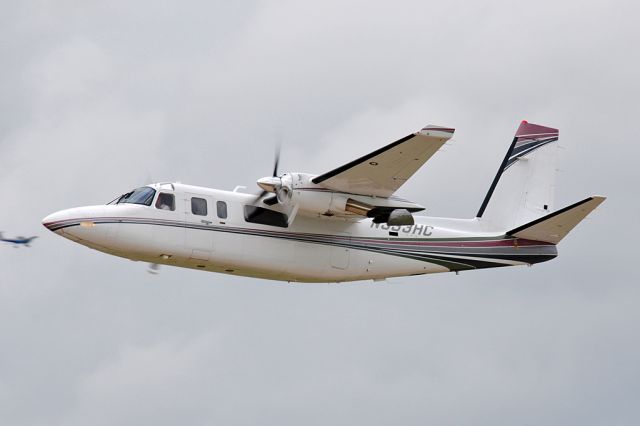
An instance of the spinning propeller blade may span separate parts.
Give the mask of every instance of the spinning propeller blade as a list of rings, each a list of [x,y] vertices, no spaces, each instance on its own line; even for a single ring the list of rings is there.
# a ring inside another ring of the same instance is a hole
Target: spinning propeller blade
[[[280,160],[281,143],[277,141],[275,148],[274,166],[273,169],[272,177],[277,178],[278,176],[279,158]],[[270,192],[263,189],[254,199],[252,204],[255,204],[266,195]],[[273,205],[277,203],[277,199],[274,195],[274,197],[270,197],[262,201],[268,205]]]
[[[272,176],[275,177],[279,176],[278,175],[278,168],[280,155],[281,147],[281,143],[277,141],[275,149],[274,167]]]

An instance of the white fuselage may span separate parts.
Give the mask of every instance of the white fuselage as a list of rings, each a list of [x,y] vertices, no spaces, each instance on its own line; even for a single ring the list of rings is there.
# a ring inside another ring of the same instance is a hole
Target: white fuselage
[[[239,275],[294,282],[339,282],[472,269],[479,267],[504,266],[535,263],[555,257],[555,245],[519,243],[517,239],[506,238],[501,232],[482,229],[484,225],[476,219],[450,219],[415,216],[416,225],[399,227],[373,224],[371,219],[356,219],[304,215],[298,214],[287,228],[246,221],[245,206],[255,201],[253,195],[178,184],[153,185],[158,191],[151,205],[129,204],[102,205],[74,208],[55,213],[42,220],[46,227],[64,237],[102,252],[134,260]],[[174,211],[155,207],[159,192],[174,194],[175,200]],[[206,200],[206,214],[193,214],[192,197]],[[218,201],[225,204],[223,211],[219,218]],[[491,255],[490,263],[484,262]]]

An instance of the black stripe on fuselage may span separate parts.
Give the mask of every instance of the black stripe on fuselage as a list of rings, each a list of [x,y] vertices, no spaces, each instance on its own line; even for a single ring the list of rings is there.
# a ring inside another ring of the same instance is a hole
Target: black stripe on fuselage
[[[532,264],[546,261],[555,257],[556,253],[483,253],[478,251],[483,249],[488,250],[492,248],[506,249],[510,246],[468,247],[455,247],[402,244],[400,240],[378,239],[369,237],[359,238],[361,242],[353,241],[353,237],[327,234],[295,233],[247,228],[209,226],[177,221],[160,219],[120,218],[87,218],[68,220],[46,225],[51,231],[77,226],[84,222],[92,222],[96,224],[129,224],[165,226],[253,236],[268,237],[300,242],[333,246],[366,251],[424,261],[438,264],[452,270],[459,270],[506,266],[510,266],[497,260],[527,263]],[[540,244],[540,246],[521,246],[519,250],[542,247],[554,247],[548,244]],[[488,238],[487,241],[506,239],[504,235],[496,238]],[[469,241],[465,239],[456,239],[451,242]],[[411,240],[412,243],[429,240]],[[476,237],[471,241],[479,241]]]

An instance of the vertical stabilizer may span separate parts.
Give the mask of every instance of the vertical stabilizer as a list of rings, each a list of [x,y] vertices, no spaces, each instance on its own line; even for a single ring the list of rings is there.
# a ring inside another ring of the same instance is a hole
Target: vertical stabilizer
[[[552,128],[533,124],[523,121],[520,125],[510,146],[477,214],[478,218],[492,227],[507,230],[549,214],[553,211],[554,191],[559,130]]]

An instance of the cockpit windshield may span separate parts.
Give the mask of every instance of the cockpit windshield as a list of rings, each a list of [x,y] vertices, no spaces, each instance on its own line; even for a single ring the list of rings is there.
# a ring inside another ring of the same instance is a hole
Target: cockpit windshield
[[[109,203],[110,204],[138,204],[143,205],[150,206],[152,202],[156,192],[153,188],[147,187],[141,187],[122,195]]]

